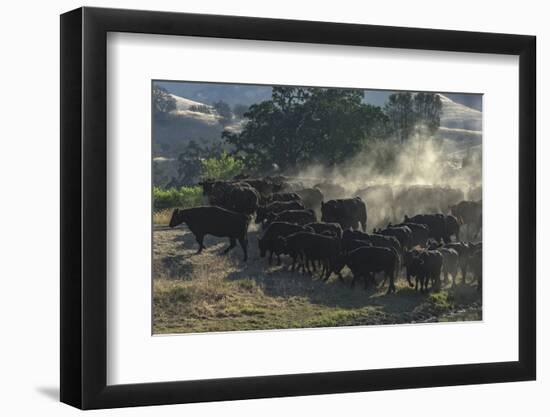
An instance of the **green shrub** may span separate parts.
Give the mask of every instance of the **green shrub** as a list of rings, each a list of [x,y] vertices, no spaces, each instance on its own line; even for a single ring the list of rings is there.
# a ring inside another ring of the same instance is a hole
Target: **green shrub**
[[[159,187],[154,187],[153,191],[154,207],[156,209],[175,208],[173,207],[185,208],[197,206],[201,204],[202,200],[202,188],[199,186],[190,187],[184,186],[178,189],[176,188],[163,189]]]
[[[201,161],[202,167],[202,177],[206,179],[227,180],[243,172],[244,166],[244,162],[230,155],[225,151],[217,158],[209,158]]]

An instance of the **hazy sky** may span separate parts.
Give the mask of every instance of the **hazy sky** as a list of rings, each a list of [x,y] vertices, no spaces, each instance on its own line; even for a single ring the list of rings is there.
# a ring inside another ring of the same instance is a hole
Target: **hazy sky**
[[[221,100],[228,102],[230,105],[241,104],[249,105],[269,99],[271,96],[271,86],[265,86],[241,84],[208,83],[192,82],[165,81],[156,81],[155,84],[164,88],[173,94],[193,100],[209,104]],[[482,102],[482,94],[447,93],[443,93],[452,100],[478,110],[481,110]],[[364,102],[378,106],[383,106],[387,100],[388,96],[396,91],[389,90],[365,90]]]

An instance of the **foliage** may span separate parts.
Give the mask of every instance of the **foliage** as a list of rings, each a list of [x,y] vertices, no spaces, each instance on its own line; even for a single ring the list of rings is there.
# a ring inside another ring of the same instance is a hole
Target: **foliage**
[[[244,116],[248,119],[242,131],[237,133],[225,130],[222,135],[229,144],[235,147],[237,154],[242,155],[250,169],[269,170],[276,166],[284,170],[302,163],[321,162],[330,165],[341,162],[357,153],[369,138],[387,133],[388,120],[380,108],[363,103],[363,92],[358,90],[340,89],[289,87],[273,87],[272,99],[251,106]]]
[[[250,107],[244,104],[235,104],[233,108],[233,113],[237,118],[242,119],[244,118]]]
[[[202,169],[202,178],[225,180],[230,179],[243,172],[244,167],[244,163],[240,160],[224,151],[219,157],[213,157],[201,161]]]
[[[232,112],[230,106],[225,102],[221,100],[212,104],[214,105],[213,106],[220,117],[220,124],[223,126],[228,125],[232,118]]]
[[[440,117],[442,109],[442,104],[439,95],[432,93],[419,93],[413,94],[409,92],[403,92],[390,95],[384,110],[389,119],[394,135],[402,142],[408,140],[412,135],[417,127],[428,129],[428,134],[433,135],[440,125]]]
[[[183,208],[192,207],[200,205],[202,201],[202,188],[199,186],[189,187],[183,186],[185,187],[163,189],[159,187],[153,187],[153,194],[154,208],[157,209],[172,208],[176,207]]]
[[[207,156],[208,150],[202,147],[196,141],[191,140],[184,151],[178,155],[177,162],[177,166],[178,178],[175,180],[173,185],[188,185],[196,182],[200,176],[202,167],[201,162],[202,159]]]
[[[428,129],[429,133],[433,135],[440,125],[440,119],[442,108],[441,100],[439,95],[431,93],[417,93],[414,98],[414,110],[417,123],[420,123]]]
[[[388,117],[394,134],[402,143],[411,136],[414,129],[415,121],[412,92],[403,92],[390,95],[387,103],[384,108],[385,113]]]
[[[156,180],[161,178],[161,174],[157,168],[157,164],[154,165],[154,174],[155,184],[166,184],[166,188],[179,188],[183,186],[189,186],[195,184],[201,179],[202,173],[202,161],[209,158],[218,158],[222,152],[222,144],[218,142],[211,145],[201,145],[192,139],[182,150],[176,159],[176,167],[177,175],[173,177],[167,183]]]
[[[208,114],[211,114],[212,112],[210,107],[206,105],[193,105],[189,107],[189,109],[190,111]]]
[[[154,117],[158,120],[163,120],[167,119],[170,112],[176,109],[176,102],[174,98],[169,94],[167,90],[163,88],[158,86],[154,86],[152,95],[153,97],[153,109]]]

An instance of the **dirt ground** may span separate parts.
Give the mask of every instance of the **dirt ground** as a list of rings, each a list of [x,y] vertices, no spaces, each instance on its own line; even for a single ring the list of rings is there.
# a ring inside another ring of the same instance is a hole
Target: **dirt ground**
[[[334,277],[326,284],[316,277],[289,271],[289,259],[283,259],[282,265],[268,265],[267,259],[260,258],[258,248],[259,229],[252,224],[249,233],[249,261],[243,263],[243,252],[238,245],[228,254],[221,253],[228,245],[228,240],[207,236],[205,240],[206,250],[196,255],[198,246],[191,232],[184,226],[171,229],[164,226],[156,226],[154,232],[153,265],[153,333],[170,333],[324,327],[468,320],[481,320],[481,300],[469,275],[467,285],[448,286],[438,293],[421,294],[408,287],[402,275],[397,281],[397,293],[385,295],[386,288],[373,288],[366,290],[360,285],[350,289],[351,273],[346,267],[343,272],[345,284]]]

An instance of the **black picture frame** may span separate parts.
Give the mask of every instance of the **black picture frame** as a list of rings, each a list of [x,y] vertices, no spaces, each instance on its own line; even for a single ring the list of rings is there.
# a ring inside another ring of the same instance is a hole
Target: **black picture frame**
[[[84,7],[61,15],[61,353],[61,401],[81,409],[89,409],[305,395],[534,380],[536,376],[536,70],[536,40],[534,36],[424,29],[241,17],[95,8]],[[106,41],[108,32],[122,32],[328,44],[517,55],[519,62],[519,361],[507,362],[265,376],[107,386],[106,299],[107,180]]]

